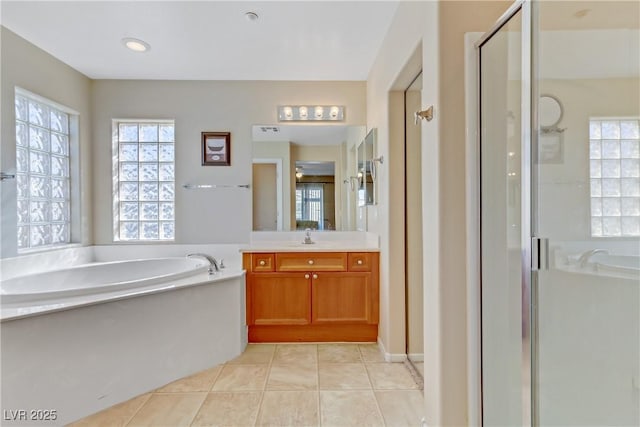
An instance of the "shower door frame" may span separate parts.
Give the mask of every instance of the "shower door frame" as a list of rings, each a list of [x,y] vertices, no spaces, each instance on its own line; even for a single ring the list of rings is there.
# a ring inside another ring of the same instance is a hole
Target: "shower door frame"
[[[532,32],[537,21],[534,3],[530,0],[516,0],[491,28],[478,39],[474,46],[475,54],[475,105],[476,109],[475,162],[472,166],[475,170],[474,177],[481,177],[481,95],[481,47],[496,34],[519,12],[521,12],[521,124],[520,134],[521,154],[521,249],[520,247],[522,272],[521,283],[521,313],[522,331],[521,338],[522,394],[522,426],[538,426],[536,389],[537,367],[536,349],[537,333],[536,303],[535,284],[536,278],[533,273],[532,240],[536,215],[535,210],[536,191],[532,184],[536,182],[535,170],[532,166],[532,157],[537,151],[536,132],[531,131],[537,128],[537,103],[533,102],[537,88],[536,81],[537,75],[532,65],[536,63]],[[474,282],[480,286],[476,300],[479,306],[477,340],[470,339],[470,344],[475,345],[479,359],[479,418],[484,426],[483,402],[482,339],[482,257],[481,244],[482,234],[480,218],[482,202],[481,179],[476,179],[470,192],[471,203],[475,209],[474,217],[478,241],[472,243],[478,254],[476,261],[478,266],[470,270],[476,277],[470,284]]]

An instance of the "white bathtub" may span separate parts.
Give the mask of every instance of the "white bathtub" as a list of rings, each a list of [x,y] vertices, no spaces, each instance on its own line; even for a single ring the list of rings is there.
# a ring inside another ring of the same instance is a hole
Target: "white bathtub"
[[[3,304],[43,302],[58,299],[87,295],[91,295],[122,290],[132,290],[157,284],[172,282],[176,280],[201,274],[209,268],[203,260],[183,257],[172,257],[170,258],[160,258],[90,263],[63,269],[15,277],[7,280],[0,281],[0,297]]]
[[[612,271],[616,272],[636,274],[640,273],[640,257],[637,256],[621,255],[597,254],[592,257],[590,264],[594,266],[597,271]]]
[[[159,245],[152,247],[121,247],[81,248],[89,253],[82,260],[102,260],[70,266],[71,256],[55,255],[63,266],[57,271],[42,271],[28,275],[18,273],[40,267],[51,268],[55,263],[37,259],[4,261],[1,300],[0,335],[2,382],[2,411],[18,408],[41,408],[58,410],[55,425],[63,425],[150,391],[170,382],[232,359],[242,352],[247,342],[244,271],[238,267],[241,261],[238,249],[221,246],[173,245],[169,247]],[[201,259],[188,259],[183,254],[195,252],[212,253],[226,258],[227,268],[211,276],[207,273],[208,262]],[[146,259],[114,261],[115,256],[150,256]],[[33,425],[27,422],[5,420],[2,425]]]

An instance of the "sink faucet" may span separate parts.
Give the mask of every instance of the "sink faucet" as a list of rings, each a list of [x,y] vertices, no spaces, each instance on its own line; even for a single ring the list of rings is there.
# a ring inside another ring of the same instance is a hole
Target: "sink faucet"
[[[306,244],[311,244],[316,243],[311,240],[311,229],[309,228],[308,227],[305,231],[305,238],[303,243]]]
[[[220,271],[220,267],[216,259],[213,257],[209,255],[201,253],[193,253],[187,255],[187,258],[197,257],[206,259],[209,263],[208,272],[209,274],[213,274],[214,272],[218,272]]]
[[[593,255],[600,253],[604,253],[609,254],[608,250],[602,249],[592,249],[594,250],[589,250],[585,252],[579,257],[578,262],[580,266],[581,267],[585,267],[588,262]]]

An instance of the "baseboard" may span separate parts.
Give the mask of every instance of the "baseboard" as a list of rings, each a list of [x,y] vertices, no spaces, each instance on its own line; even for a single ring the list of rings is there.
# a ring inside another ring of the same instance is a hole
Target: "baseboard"
[[[414,362],[424,362],[424,354],[422,353],[411,353],[407,355],[409,359],[410,360]]]
[[[383,353],[385,361],[388,362],[392,362],[394,363],[399,362],[403,362],[407,359],[407,355],[403,353],[395,354],[387,352],[381,339],[378,337],[377,341],[379,349]]]

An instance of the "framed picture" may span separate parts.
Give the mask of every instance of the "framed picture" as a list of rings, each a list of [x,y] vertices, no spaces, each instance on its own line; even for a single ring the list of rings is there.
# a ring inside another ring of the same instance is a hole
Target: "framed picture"
[[[230,132],[202,132],[202,166],[230,166]]]

